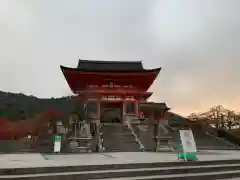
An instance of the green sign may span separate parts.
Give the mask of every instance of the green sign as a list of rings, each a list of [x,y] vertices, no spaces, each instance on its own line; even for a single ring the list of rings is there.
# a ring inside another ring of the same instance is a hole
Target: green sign
[[[192,160],[196,160],[197,158],[197,157],[196,153],[179,153],[179,157],[177,158],[181,159]]]
[[[55,142],[61,142],[61,136],[55,136]]]
[[[180,138],[181,142],[180,144],[178,157],[179,159],[190,160],[197,160],[197,149],[196,145],[192,131],[193,130],[180,130]]]

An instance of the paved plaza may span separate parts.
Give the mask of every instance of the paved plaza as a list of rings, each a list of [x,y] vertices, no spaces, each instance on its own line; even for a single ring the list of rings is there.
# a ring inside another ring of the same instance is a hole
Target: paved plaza
[[[118,164],[141,163],[164,162],[171,162],[178,161],[176,153],[167,153],[145,152],[117,152],[113,153],[100,153],[78,154],[69,154],[49,155],[29,153],[23,154],[0,154],[0,168],[10,168],[33,167],[37,167],[64,166],[87,165],[93,165],[114,164]],[[198,153],[198,161],[204,161],[223,160],[240,159],[240,151],[234,151],[228,150],[226,151],[202,151]]]

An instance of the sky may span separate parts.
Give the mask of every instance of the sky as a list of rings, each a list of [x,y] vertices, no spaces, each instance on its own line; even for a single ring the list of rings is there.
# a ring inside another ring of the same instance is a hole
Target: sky
[[[204,111],[213,106],[219,104],[236,111],[240,111],[240,65],[240,32],[240,0],[100,0],[0,0],[0,90],[9,92],[22,93],[39,97],[59,97],[71,95],[71,92],[60,70],[60,65],[76,67],[79,58],[91,60],[107,60],[111,61],[124,60],[137,61],[142,60],[146,69],[162,67],[162,71],[150,89],[154,93],[150,101],[160,102],[164,101],[173,111],[183,115]]]

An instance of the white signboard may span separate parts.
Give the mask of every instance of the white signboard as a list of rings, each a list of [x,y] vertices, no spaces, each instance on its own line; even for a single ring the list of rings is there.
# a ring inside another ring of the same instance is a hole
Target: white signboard
[[[179,133],[180,131],[181,145],[182,143],[183,152],[188,153],[196,153],[197,151],[196,145],[192,131],[193,130],[180,130]]]
[[[60,152],[61,148],[61,136],[55,136],[54,148],[54,152]]]

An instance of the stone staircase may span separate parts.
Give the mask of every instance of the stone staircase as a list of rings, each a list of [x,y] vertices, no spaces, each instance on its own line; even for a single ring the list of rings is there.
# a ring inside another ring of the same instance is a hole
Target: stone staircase
[[[156,149],[156,143],[154,139],[153,128],[153,127],[151,128],[147,126],[149,125],[142,125],[136,124],[132,124],[133,130],[135,131],[141,142],[144,146],[145,147],[145,151],[155,151]]]
[[[102,126],[102,130],[103,144],[105,151],[110,152],[138,152],[140,151],[140,147],[138,143],[136,141],[134,136],[131,131],[128,127],[129,126],[121,124],[115,123],[104,123]]]
[[[237,147],[230,143],[222,139],[219,139],[219,138],[204,131],[200,126],[196,125],[192,125],[188,127],[191,128],[193,132],[194,137],[196,144],[198,150],[234,150],[238,149]],[[175,150],[179,148],[180,138],[179,132],[178,129],[173,129],[170,127],[168,127],[168,129],[172,137],[172,145]]]
[[[23,139],[16,140],[0,141],[0,152],[3,153],[22,153],[20,152],[28,153],[32,153],[36,152],[43,153],[49,153],[53,151],[53,135],[49,134],[44,134],[44,135],[35,140],[35,139],[21,138]]]
[[[44,134],[40,136],[37,140],[36,139],[34,143],[33,141],[33,147],[35,152],[44,153],[49,153],[53,152],[54,142],[54,135],[48,133],[44,133]]]
[[[86,179],[105,180],[107,179],[112,180],[151,180],[155,179],[172,180],[184,179],[185,180],[199,180],[203,179],[206,180],[219,179],[236,178],[240,178],[240,160],[219,160],[217,161],[211,161],[177,162],[144,163],[115,164],[103,165],[83,165],[79,166],[43,167],[33,167],[5,169],[0,169],[0,178],[3,179],[20,180],[47,180],[58,179],[62,180],[71,179],[75,179],[88,180]]]

